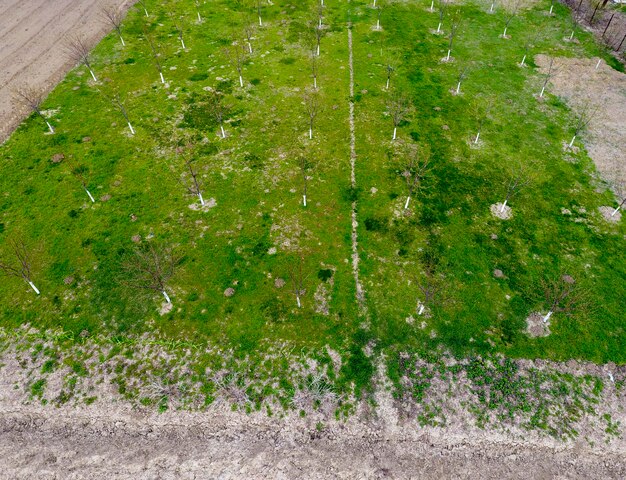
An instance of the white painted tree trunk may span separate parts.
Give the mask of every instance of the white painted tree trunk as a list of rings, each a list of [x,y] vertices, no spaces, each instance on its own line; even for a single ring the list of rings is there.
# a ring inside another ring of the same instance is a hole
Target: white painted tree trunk
[[[397,127],[394,127],[393,136],[393,138],[391,139],[396,140],[397,136]]]
[[[439,21],[438,27],[436,32],[439,33],[441,30],[442,23],[440,22]]]
[[[150,17],[149,16],[147,9],[144,8],[144,12],[146,17]]]
[[[380,30],[380,20],[377,20],[376,29],[376,30]]]
[[[247,42],[248,44],[249,53],[251,54],[253,53],[253,49],[250,41]]]
[[[408,209],[409,204],[411,197],[409,196],[406,201],[405,204],[404,208],[405,210]]]
[[[96,82],[98,81],[92,69],[90,68],[88,68],[89,71],[94,81]]]
[[[489,12],[492,13],[493,13],[494,6],[495,2],[491,3],[491,6]]]
[[[120,34],[120,39],[123,46],[126,46],[125,42],[122,36]]]
[[[456,90],[456,94],[459,94],[460,92],[460,90],[461,82],[458,82]]]
[[[598,69],[600,65],[602,60],[600,58],[597,63],[595,68],[596,70]]]
[[[475,141],[474,139],[474,144],[477,144],[479,140],[480,135],[480,131],[479,131],[476,136]]]
[[[390,80],[388,77],[386,83],[386,87],[387,91],[389,88]]]
[[[51,134],[54,134],[55,132],[54,128],[51,125],[47,120],[46,123],[48,127]]]
[[[303,195],[303,206],[305,207],[307,206],[307,202],[306,195]]]
[[[263,25],[261,16],[259,16],[259,26],[261,26],[262,28]]]
[[[312,139],[313,137],[312,133],[312,129],[310,126],[309,133],[309,139]]]
[[[322,19],[320,16],[318,26],[320,28],[322,28],[323,24],[322,23]]]
[[[431,0],[431,4],[430,9],[432,12],[434,9],[434,0]]]
[[[319,58],[320,54],[320,45],[318,42],[317,47],[317,55]]]
[[[84,188],[85,191],[90,199],[92,203],[95,203],[95,201],[92,195],[87,188]]]
[[[202,20],[201,16],[199,12],[197,12],[197,14],[198,22],[202,22]]]
[[[447,53],[446,61],[449,61],[451,52],[450,48]]]
[[[553,5],[550,6],[549,14],[552,14],[553,12]]]
[[[222,136],[222,138],[226,138],[225,129],[224,131],[223,125],[220,125],[221,132]]]
[[[500,209],[500,213],[502,213],[504,210],[507,204],[508,200],[505,200]]]
[[[506,37],[506,35],[508,27],[506,27],[504,28],[503,37]]]
[[[239,79],[240,87],[241,87],[245,86],[243,84],[243,80],[241,75],[240,74]]]
[[[424,311],[425,307],[423,303],[422,305],[421,301],[419,304],[418,315],[422,315]]]
[[[159,72],[160,77],[162,85],[163,84],[165,84],[165,82],[162,72]]]
[[[622,205],[620,205],[612,212],[611,217],[612,217],[617,214],[620,209]]]
[[[198,197],[200,201],[201,205],[201,206],[205,206],[205,203],[202,195],[201,192],[198,192]]]
[[[525,61],[527,56],[526,53],[523,57],[523,58],[520,65],[523,66],[525,65]]]
[[[296,298],[297,300],[297,304],[298,308],[301,308],[301,303],[300,298],[297,294]]]
[[[29,280],[28,283],[30,286],[34,291],[38,296],[40,293],[39,289],[35,286],[33,282]]]
[[[136,134],[135,133],[135,131],[130,122],[128,122],[128,125],[132,135]]]
[[[182,38],[180,39],[181,43],[183,49],[186,49],[186,47],[183,39]]]
[[[573,29],[570,35],[569,39],[572,40],[574,35],[574,31]]]
[[[164,297],[165,298],[167,303],[170,304],[172,303],[170,299],[170,298],[165,290],[163,290],[162,293]]]
[[[569,148],[571,148],[572,147],[574,142],[576,138],[576,135],[574,135],[569,144]]]
[[[542,98],[544,94],[545,89],[545,85],[544,87],[542,87],[540,94],[540,98]]]
[[[547,323],[551,316],[552,316],[553,312],[554,311],[549,311],[547,315],[543,318],[543,322],[546,323]]]
[[[317,89],[317,79],[315,75],[314,78],[314,89]]]

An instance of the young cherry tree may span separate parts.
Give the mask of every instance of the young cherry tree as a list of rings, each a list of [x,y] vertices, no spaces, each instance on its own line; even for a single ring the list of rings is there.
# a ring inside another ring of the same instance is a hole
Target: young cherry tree
[[[184,40],[184,35],[183,37],[185,26],[182,17],[177,19],[173,21],[177,34],[177,35],[183,49],[186,50],[186,46]]]
[[[555,76],[557,72],[554,63],[554,57],[550,57],[548,66],[548,70],[545,76],[545,77],[541,90],[539,97],[540,98],[542,98],[544,94],[547,85],[550,80]]]
[[[435,273],[435,269],[433,265],[426,265],[424,268],[424,276],[416,282],[419,290],[417,301],[416,312],[418,316],[427,315],[432,312],[434,308],[439,307],[447,303],[446,292],[446,284],[442,276]]]
[[[319,113],[320,109],[320,101],[319,94],[316,90],[311,92],[306,92],[304,96],[304,102],[305,110],[309,118],[309,139],[313,139],[313,129],[315,120]]]
[[[422,186],[423,180],[428,174],[431,168],[430,161],[430,152],[428,148],[418,145],[407,145],[402,153],[404,164],[401,175],[405,180],[407,188],[407,198],[404,206],[404,210],[408,209],[410,200]]]
[[[194,145],[188,142],[186,145],[177,147],[175,151],[180,166],[177,166],[177,180],[189,194],[197,197],[200,202],[201,206],[205,206],[205,202],[202,193],[203,182],[202,177],[198,163],[198,157],[194,153]]]
[[[13,92],[13,102],[18,105],[27,109],[31,112],[35,112],[46,124],[51,134],[55,134],[55,130],[47,119],[43,114],[41,110],[41,105],[44,99],[44,91],[27,86],[22,86]]]
[[[318,86],[317,82],[318,74],[318,64],[317,57],[315,53],[315,51],[313,51],[311,56],[310,59],[311,73],[313,78],[313,86],[314,90],[317,90]]]
[[[520,64],[521,67],[524,67],[527,58],[539,37],[539,34],[535,34],[530,36],[529,36],[526,41],[524,47],[524,54]],[[531,32],[536,27],[530,27]]]
[[[143,11],[147,19],[149,16],[147,9],[147,5],[145,1],[146,0],[138,0],[137,3],[138,7],[140,7]]]
[[[316,52],[316,54],[319,58],[321,50],[321,40],[323,36],[324,32],[323,28],[320,28],[318,24],[316,22],[312,22],[312,28],[315,40],[316,48],[315,46]]]
[[[460,70],[459,74],[457,78],[457,84],[455,92],[456,95],[459,95],[462,82],[465,80],[469,72],[469,66],[466,66]]]
[[[253,53],[252,40],[254,36],[254,24],[251,22],[246,22],[244,25],[244,37],[248,47],[248,52],[250,55]]]
[[[144,35],[148,41],[149,45],[150,45],[152,57],[156,67],[159,74],[160,80],[162,84],[165,84],[165,80],[163,74],[163,70],[161,60],[161,54],[158,47],[154,41],[151,35],[148,34],[146,29],[144,29]]]
[[[613,179],[608,183],[611,189],[616,196],[618,205],[611,214],[611,217],[614,217],[623,207],[626,203],[626,178],[618,172],[615,172]]]
[[[122,36],[122,29],[123,15],[121,11],[115,6],[111,5],[102,5],[100,10],[103,21],[116,31],[118,35],[123,46],[125,46],[125,42]]]
[[[480,111],[482,110],[479,105],[476,105],[476,111],[475,116],[478,120],[477,132],[473,140],[473,144],[478,144],[484,125],[489,116],[490,113],[493,106],[493,100],[490,99],[487,104],[483,112]]]
[[[547,323],[554,313],[564,313],[569,316],[588,307],[588,303],[585,292],[570,275],[565,274],[554,280],[549,280],[545,279],[541,281],[541,288],[543,295],[543,300],[548,312],[543,318],[543,322]]]
[[[259,26],[261,27],[263,26],[262,17],[262,0],[256,0],[257,13],[258,17]]]
[[[302,178],[302,188],[303,206],[306,207],[307,205],[307,192],[308,182],[310,178],[309,173],[310,163],[304,155],[300,155],[298,161]]]
[[[376,9],[377,11],[377,22],[375,28],[375,30],[380,31],[381,29],[381,17],[383,9],[384,4],[383,6],[382,0],[381,1]]]
[[[89,198],[92,203],[96,203],[94,198],[88,189],[88,182],[89,184],[88,175],[88,169],[83,165],[78,165],[76,164],[68,158],[65,160],[71,173],[79,183]]]
[[[535,167],[531,165],[525,165],[521,163],[518,163],[513,165],[510,169],[505,187],[506,191],[504,202],[501,204],[500,211],[502,213],[510,200],[522,190],[526,188],[533,183],[534,179],[533,171],[535,170]]]
[[[226,138],[226,133],[224,127],[224,123],[227,112],[228,107],[224,104],[221,95],[216,91],[212,91],[208,98],[208,110],[211,114],[220,128],[221,138]]]
[[[320,2],[317,7],[318,23],[318,28],[323,28],[323,18],[324,6],[322,2]]]
[[[124,284],[132,288],[148,290],[154,291],[162,294],[168,304],[172,303],[169,295],[167,292],[167,283],[174,274],[177,267],[180,262],[181,258],[176,255],[172,247],[149,242],[133,250],[133,253],[126,258],[122,265],[123,270],[125,274]]]
[[[409,111],[409,100],[402,92],[394,91],[389,96],[387,102],[387,111],[392,120],[394,126],[392,140],[397,140],[397,128],[405,118]]]
[[[496,2],[496,0],[492,0],[490,6],[489,13],[493,13],[495,8]]]
[[[246,61],[247,60],[246,53],[242,47],[235,42],[233,42],[232,46],[226,50],[226,54],[231,64],[236,70],[238,74],[240,87],[242,88],[244,87],[243,76],[243,68]]]
[[[82,36],[74,35],[66,38],[65,43],[65,48],[67,56],[72,63],[76,65],[83,65],[87,68],[96,83],[98,80],[91,66],[90,51],[90,47]]]
[[[289,266],[289,275],[292,285],[292,293],[296,298],[298,308],[302,308],[301,299],[306,293],[304,283],[308,275],[304,275],[304,255],[300,250],[297,261],[291,262]]]
[[[572,148],[575,141],[577,137],[588,125],[592,121],[595,116],[597,112],[597,108],[593,109],[589,103],[585,103],[578,112],[576,116],[576,120],[574,126],[574,133],[572,138],[567,148]]]
[[[451,20],[450,31],[448,36],[449,40],[448,49],[446,59],[449,62],[454,40],[456,36],[461,23],[461,15],[460,10],[457,10],[452,16]]]
[[[437,33],[441,33],[441,29],[444,20],[448,5],[448,0],[439,0],[438,6],[439,12],[439,19],[438,26],[436,32]]]
[[[135,135],[135,131],[131,123],[129,118],[128,113],[120,96],[119,93],[115,93],[112,97],[108,97],[109,101],[118,109],[124,118],[129,128],[131,135]]]
[[[507,38],[507,31],[512,21],[518,14],[521,4],[521,0],[514,0],[508,5],[507,5],[505,17],[505,23],[502,38]]]
[[[386,63],[385,67],[386,71],[386,84],[385,89],[389,91],[391,78],[395,70],[394,66],[390,60],[389,59]]]
[[[24,242],[21,238],[15,238],[7,241],[7,245],[10,252],[4,255],[0,255],[0,271],[6,275],[21,278],[28,284],[37,295],[41,293],[34,283],[31,272],[32,266],[32,261],[28,251]]]
[[[549,12],[549,15],[552,15],[553,14],[553,10],[554,6],[556,0],[551,0]]]
[[[198,23],[202,23],[202,18],[200,12],[200,2],[197,0],[195,0],[195,3],[197,15]]]
[[[577,9],[573,9],[571,13],[572,13],[571,19],[572,29],[569,38],[570,42],[574,38],[575,32],[580,22],[580,20],[579,13]]]

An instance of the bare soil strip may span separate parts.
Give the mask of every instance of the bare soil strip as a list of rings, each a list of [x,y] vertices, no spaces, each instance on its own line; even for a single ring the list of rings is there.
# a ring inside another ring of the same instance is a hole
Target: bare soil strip
[[[471,437],[442,429],[404,429],[383,423],[374,412],[361,412],[360,419],[319,425],[312,419],[290,418],[275,420],[262,413],[247,416],[223,409],[200,414],[181,413],[147,414],[110,408],[58,409],[22,406],[14,410],[0,412],[0,456],[3,465],[0,475],[2,479],[52,478],[75,479],[89,478],[142,479],[166,478],[187,479],[231,478],[260,479],[270,478],[327,479],[347,478],[374,479],[384,478],[407,479],[479,478],[484,479],[592,478],[615,479],[626,478],[626,460],[620,452],[595,452],[584,442],[564,446],[527,442],[514,442],[481,433]]]
[[[49,92],[65,75],[74,66],[68,61],[63,45],[63,38],[69,34],[83,34],[89,43],[94,45],[110,30],[100,17],[99,11],[102,0],[0,0],[0,44],[2,53],[0,57],[0,142],[4,142],[29,112],[15,108],[11,100],[12,91],[21,86],[26,85]],[[125,9],[134,4],[135,0],[108,0],[112,4],[119,5]]]

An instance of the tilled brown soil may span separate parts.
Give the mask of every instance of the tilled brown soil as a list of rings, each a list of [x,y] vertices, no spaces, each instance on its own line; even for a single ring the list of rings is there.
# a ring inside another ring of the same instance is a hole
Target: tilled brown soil
[[[83,34],[90,44],[95,44],[110,30],[100,17],[100,6],[104,3],[126,7],[133,4],[134,0],[58,0],[0,0],[0,142],[4,141],[17,126],[28,112],[16,108],[11,100],[13,90],[25,85],[50,91],[73,66],[67,58],[63,44],[64,37],[68,34]]]
[[[0,456],[3,460],[0,478],[13,479],[38,478],[55,479],[110,478],[121,479],[206,479],[210,478],[361,479],[377,478],[418,479],[468,478],[493,479],[626,479],[626,459],[623,453],[592,448],[585,442],[556,446],[549,443],[515,442],[484,433],[468,436],[446,430],[392,427],[379,418],[333,422],[318,430],[315,424],[302,419],[273,419],[261,414],[248,416],[231,412],[215,410],[202,414],[170,413],[159,415],[99,410],[43,410],[37,407],[20,407],[17,411],[0,413]]]

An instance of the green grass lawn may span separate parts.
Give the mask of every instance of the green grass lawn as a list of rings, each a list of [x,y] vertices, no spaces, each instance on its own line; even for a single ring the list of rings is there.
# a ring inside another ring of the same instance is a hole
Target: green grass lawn
[[[303,94],[312,87],[310,55],[315,2],[277,0],[262,9],[263,27],[259,29],[254,10],[234,1],[201,2],[202,23],[197,22],[195,2],[147,2],[151,17],[132,9],[124,24],[125,48],[112,33],[93,51],[93,67],[101,82],[94,85],[86,68],[77,66],[51,93],[44,105],[57,132],[47,136],[45,123],[33,114],[0,148],[3,175],[0,179],[0,249],[9,255],[7,239],[22,237],[33,257],[32,278],[42,292],[39,297],[19,278],[3,276],[0,285],[0,324],[8,330],[27,323],[37,328],[133,337],[147,332],[156,337],[205,343],[256,356],[281,343],[318,352],[327,344],[354,359],[355,369],[365,369],[360,346],[370,343],[379,352],[441,348],[460,354],[502,353],[514,357],[626,362],[624,224],[608,225],[597,213],[598,206],[615,204],[610,192],[598,193],[594,166],[583,150],[572,159],[563,152],[562,143],[572,137],[574,116],[562,101],[548,92],[544,101],[536,101],[543,80],[531,58],[537,53],[581,57],[603,55],[588,33],[577,31],[578,43],[563,42],[569,26],[567,9],[557,4],[554,17],[545,16],[546,1],[514,18],[508,30],[511,39],[500,39],[506,15],[472,3],[459,6],[463,20],[448,64],[439,61],[447,53],[448,37],[431,33],[437,26],[438,14],[427,11],[430,1],[387,3],[381,14],[382,31],[373,30],[378,13],[366,2],[329,0],[326,7],[318,77],[320,108],[310,141]],[[147,242],[174,247],[182,259],[168,285],[174,308],[161,316],[161,294],[128,288],[123,267],[137,247],[133,236]],[[533,311],[546,311],[540,282],[570,274],[584,295],[585,308],[553,315],[550,336],[533,340],[523,333],[526,317]],[[419,144],[431,152],[431,169],[405,215],[404,160],[393,153],[400,142]],[[190,142],[203,178],[202,196],[216,205],[203,211],[188,208],[197,201],[177,180],[182,165],[175,148]],[[490,214],[490,205],[503,200],[510,166],[532,162],[533,182],[510,201],[513,218],[499,221]],[[347,21],[353,22],[356,138],[356,190],[350,184],[349,83]],[[386,63],[395,65],[390,84],[410,98],[411,111],[398,128],[398,142],[391,142],[393,123],[386,114]],[[367,316],[359,316],[351,267],[351,204],[357,200],[361,280],[366,292]],[[236,40],[242,43],[244,22],[255,23],[253,50],[243,68],[244,88],[224,50]],[[443,301],[426,318],[415,312],[427,265],[440,282]],[[224,140],[209,107],[211,89],[221,92],[227,109]],[[160,47],[166,85],[161,84],[143,29]],[[117,93],[123,101],[137,134],[130,136],[123,115],[104,97]],[[305,292],[299,309],[290,285],[301,265]],[[92,205],[69,165],[83,169],[96,202]],[[307,159],[308,206],[303,208],[300,157]],[[526,68],[519,68],[526,41],[537,32],[542,33],[531,49]],[[173,19],[183,16],[186,50],[181,49]],[[461,69],[469,68],[459,96],[450,94]],[[485,119],[478,149],[470,144],[483,115]],[[227,287],[236,290],[232,298],[223,295]],[[66,158],[55,164],[51,159],[59,153]],[[494,278],[493,270],[500,269],[505,278]],[[285,279],[285,287],[276,288],[276,279]],[[324,296],[328,312],[319,306]]]

